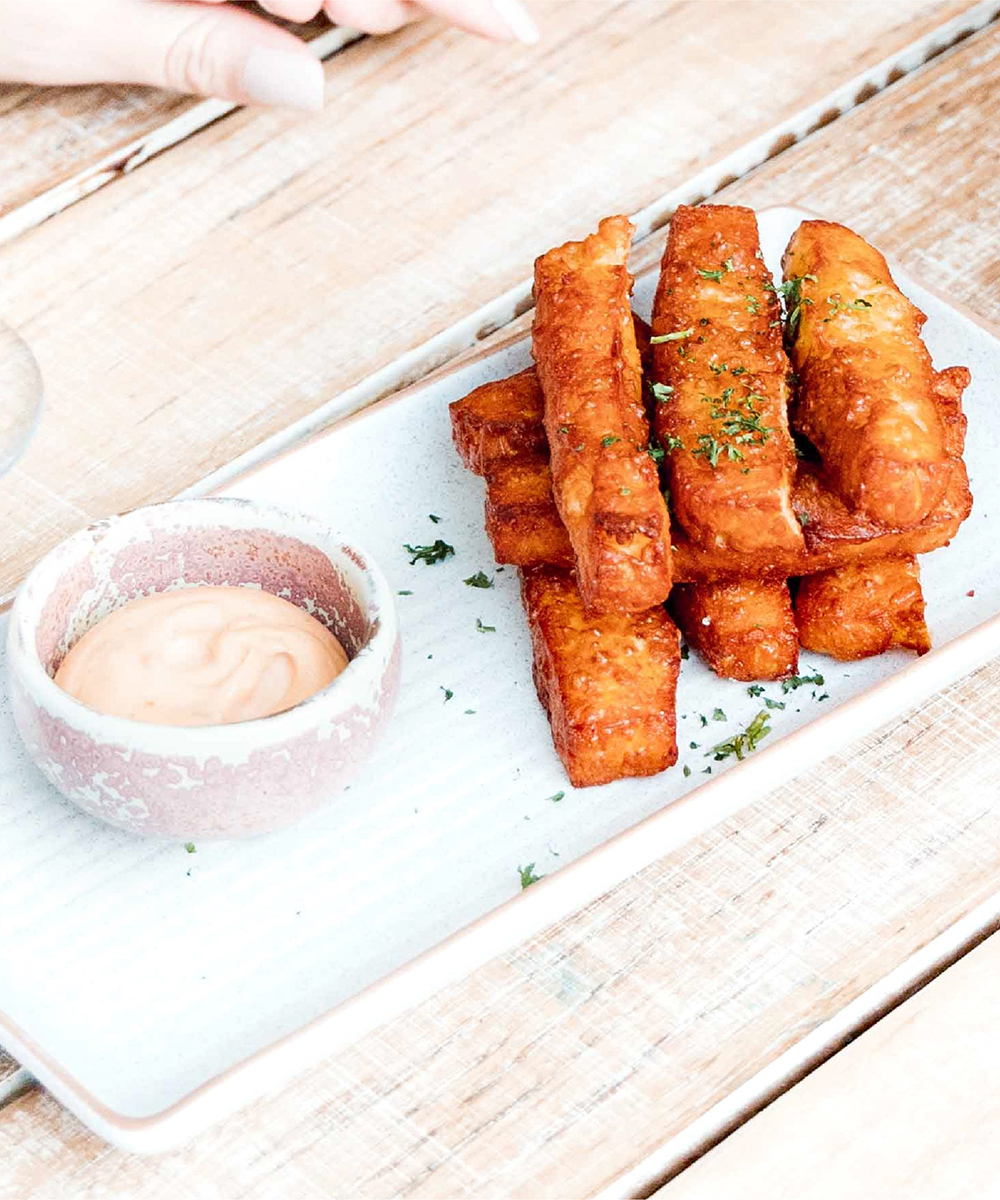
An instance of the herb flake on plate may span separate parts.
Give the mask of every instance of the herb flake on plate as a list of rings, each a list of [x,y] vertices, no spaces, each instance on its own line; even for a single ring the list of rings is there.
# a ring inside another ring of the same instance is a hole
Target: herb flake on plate
[[[413,556],[410,560],[410,566],[421,560],[426,566],[443,561],[455,553],[454,547],[438,538],[431,546],[415,546],[408,544],[404,544],[404,549]]]

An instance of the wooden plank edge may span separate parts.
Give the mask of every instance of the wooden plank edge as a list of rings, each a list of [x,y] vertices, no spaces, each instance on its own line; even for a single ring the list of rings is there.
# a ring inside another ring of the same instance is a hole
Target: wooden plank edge
[[[1000,19],[1000,0],[980,0],[973,7],[841,85],[796,114],[771,127],[674,188],[630,217],[636,227],[636,246],[666,224],[679,204],[699,204],[846,114]],[[179,493],[182,498],[204,496],[297,446],[328,427],[434,372],[532,310],[532,280],[526,279],[338,395]],[[9,599],[0,596],[0,607]]]
[[[1000,891],[973,909],[852,1000],[832,1018],[806,1033],[799,1041],[691,1123],[688,1127],[594,1196],[592,1200],[646,1200],[657,1197],[672,1179],[796,1084],[1000,930]]]
[[[24,1092],[35,1086],[36,1082],[28,1070],[19,1066],[0,1051],[0,1055],[5,1058],[12,1069],[5,1075],[0,1071],[0,1111],[8,1103],[14,1100]]]
[[[123,147],[118,148],[73,176],[40,193],[29,201],[0,216],[0,246],[35,227],[119,178],[132,172],[153,158],[218,121],[240,107],[236,103],[215,99],[206,99],[195,104],[183,112]],[[308,40],[309,49],[321,60],[326,60],[368,35],[346,27],[333,27]]]

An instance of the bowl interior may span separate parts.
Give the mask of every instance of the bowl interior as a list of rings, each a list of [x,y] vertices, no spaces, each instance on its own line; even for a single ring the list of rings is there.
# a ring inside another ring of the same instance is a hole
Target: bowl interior
[[[101,619],[138,596],[204,584],[257,587],[288,600],[311,613],[335,634],[352,660],[373,639],[380,624],[364,559],[349,547],[333,544],[320,548],[322,537],[311,539],[261,525],[229,525],[221,519],[190,523],[181,512],[160,517],[168,505],[127,515],[88,532],[43,583],[32,640],[40,665],[51,678],[74,643]]]

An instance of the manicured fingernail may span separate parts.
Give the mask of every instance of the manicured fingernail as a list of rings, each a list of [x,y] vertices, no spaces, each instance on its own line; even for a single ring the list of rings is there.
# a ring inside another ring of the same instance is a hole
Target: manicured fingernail
[[[254,47],[247,60],[243,79],[248,102],[255,104],[320,113],[323,107],[324,93],[324,74],[322,64],[306,54],[260,47]]]
[[[516,39],[528,45],[533,45],[538,43],[540,39],[540,32],[530,13],[521,0],[491,0],[493,8],[497,16],[508,28]]]

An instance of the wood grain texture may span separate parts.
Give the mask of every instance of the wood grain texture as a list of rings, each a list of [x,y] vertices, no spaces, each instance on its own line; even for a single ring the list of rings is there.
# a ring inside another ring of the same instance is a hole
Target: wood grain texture
[[[865,1180],[866,1193],[882,1200],[957,1200],[993,1194],[996,1184],[995,1131],[1000,1120],[1000,1049],[996,1035],[996,1014],[1000,1000],[1000,935],[994,935],[657,1193],[657,1200],[711,1200],[732,1193],[733,1180],[739,1180],[739,1200],[837,1200],[857,1193],[858,1180]]]
[[[349,48],[328,67],[328,112],[313,121],[248,110],[232,115],[0,249],[0,312],[29,338],[46,378],[48,406],[38,434],[21,465],[0,483],[0,599],[44,550],[87,520],[172,495],[525,278],[533,257],[556,241],[584,232],[605,212],[637,210],[701,167],[767,130],[970,5],[960,0],[897,0],[880,4],[722,0],[712,4],[591,3],[587,0],[553,0],[540,6],[546,39],[538,49],[499,47],[424,25]]]
[[[94,165],[107,159],[124,159],[130,147],[199,105],[199,99],[153,88],[123,85],[35,88],[27,85],[0,83],[0,212],[0,218],[64,182],[84,176]],[[331,26],[321,18],[296,29],[305,40],[311,40]]]
[[[18,1064],[0,1047],[0,1085],[18,1070]]]
[[[109,1150],[40,1090],[29,1091],[0,1111],[0,1197],[243,1197],[587,1195],[609,1182],[995,890],[1000,857],[1000,816],[994,785],[1000,706],[1000,663],[993,663],[926,705],[683,847],[570,919],[453,988],[177,1153],[147,1161]],[[1000,37],[995,30],[979,37],[726,192],[725,198],[758,205],[797,200],[856,224],[908,267],[995,320],[996,292],[988,292],[998,187],[990,169],[1000,147],[996,116]],[[881,146],[881,160],[905,163],[905,171],[874,167],[865,145]],[[907,193],[914,179],[924,199],[917,205]]]

